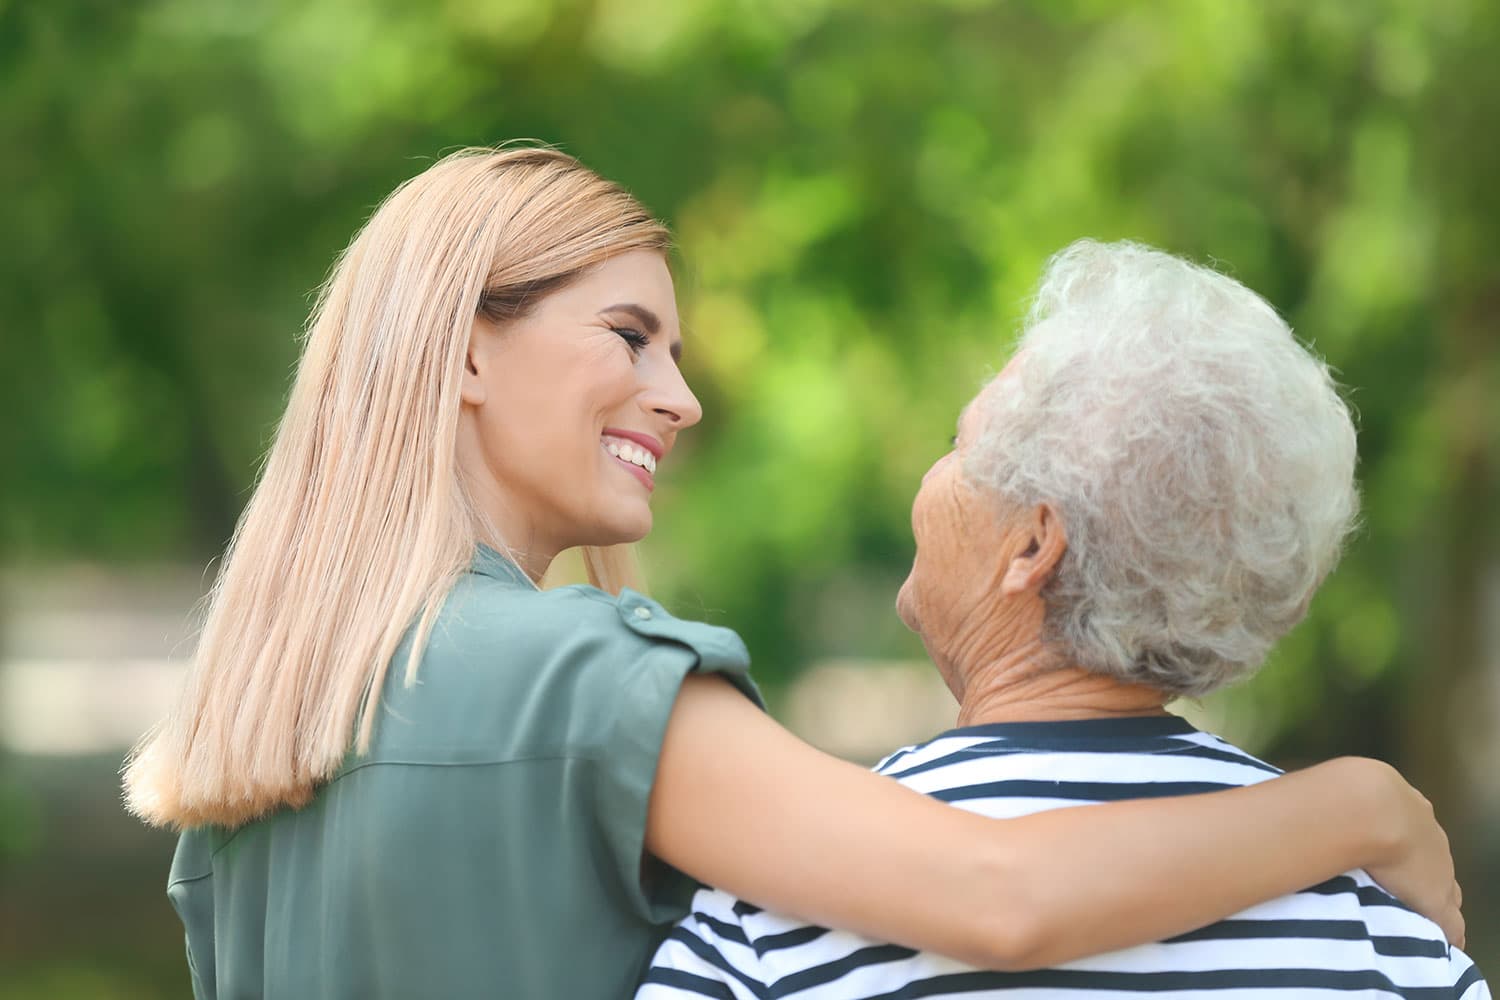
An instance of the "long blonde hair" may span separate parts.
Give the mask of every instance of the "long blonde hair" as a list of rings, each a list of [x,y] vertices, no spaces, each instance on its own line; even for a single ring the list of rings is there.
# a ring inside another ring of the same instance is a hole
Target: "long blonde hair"
[[[553,148],[511,147],[455,152],[395,189],[343,252],[318,297],[286,411],[258,483],[237,527],[211,595],[195,658],[178,705],[127,761],[124,783],[128,808],[152,824],[236,826],[282,807],[304,805],[354,749],[367,752],[389,663],[414,620],[418,624],[405,675],[410,684],[435,616],[452,584],[470,563],[478,538],[500,546],[466,496],[455,458],[462,369],[475,312],[499,321],[523,315],[537,299],[611,257],[637,248],[668,252],[670,234],[629,194]],[[586,551],[584,560],[593,583],[612,591],[633,581],[628,546]]]

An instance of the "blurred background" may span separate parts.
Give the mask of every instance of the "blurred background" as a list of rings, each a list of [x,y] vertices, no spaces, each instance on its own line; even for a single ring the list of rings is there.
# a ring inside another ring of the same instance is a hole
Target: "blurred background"
[[[1391,760],[1429,795],[1453,836],[1476,959],[1500,976],[1500,726],[1500,202],[1500,6],[1481,0],[1046,2],[787,0],[438,0],[422,4],[375,0],[65,0],[44,4],[0,0],[0,780],[0,998],[188,997],[179,929],[162,893],[172,838],[137,826],[119,808],[116,770],[127,747],[160,711],[192,649],[192,614],[249,490],[285,396],[311,294],[338,252],[387,191],[452,148],[524,136],[556,143],[635,192],[676,229],[688,376],[708,412],[662,477],[655,534],[643,546],[653,589],[675,612],[738,628],[781,717],[823,746],[860,760],[947,727],[953,709],[890,607],[911,555],[908,504],[927,465],[945,450],[960,405],[1003,363],[1043,260],[1075,237],[1135,238],[1215,264],[1264,294],[1339,371],[1359,414],[1365,527],[1299,627],[1250,684],[1181,710],[1285,767],[1348,752]]]

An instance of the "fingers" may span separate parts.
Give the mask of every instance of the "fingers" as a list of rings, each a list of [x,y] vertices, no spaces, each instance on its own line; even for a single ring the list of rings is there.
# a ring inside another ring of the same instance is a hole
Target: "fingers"
[[[1464,920],[1460,911],[1453,907],[1447,907],[1436,921],[1441,929],[1446,940],[1452,945],[1462,947],[1465,934]]]
[[[1455,929],[1450,934],[1444,927],[1448,938],[1453,945],[1459,948],[1464,948],[1466,941],[1466,925],[1461,911],[1462,899],[1462,891],[1461,886],[1455,878],[1452,888],[1452,907]]]
[[[1447,900],[1436,920],[1450,944],[1463,949],[1466,939],[1466,925],[1461,909],[1462,891],[1456,879],[1451,882]]]

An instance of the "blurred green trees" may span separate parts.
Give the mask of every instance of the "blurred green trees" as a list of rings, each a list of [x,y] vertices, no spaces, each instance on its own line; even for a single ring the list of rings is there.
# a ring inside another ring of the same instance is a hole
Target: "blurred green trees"
[[[226,0],[71,1],[0,5],[0,325],[1,458],[0,545],[22,563],[64,558],[208,561],[226,540],[278,415],[310,295],[338,251],[386,191],[449,148],[525,136],[554,142],[629,187],[676,228],[689,377],[708,413],[666,472],[647,558],[657,589],[682,611],[738,627],[773,686],[823,654],[914,655],[918,648],[887,609],[909,562],[908,505],[922,471],[944,449],[959,407],[1003,361],[1030,287],[1047,255],[1078,236],[1135,238],[1218,264],[1268,297],[1339,370],[1359,411],[1366,527],[1300,627],[1256,682],[1210,705],[1234,731],[1283,761],[1355,751],[1391,758],[1431,794],[1472,872],[1484,863],[1480,830],[1496,828],[1500,791],[1479,754],[1493,751],[1500,606],[1500,342],[1492,320],[1499,306],[1499,8],[1482,0],[1371,0],[1358,4],[954,0],[873,4],[834,0],[663,0],[230,3]]]

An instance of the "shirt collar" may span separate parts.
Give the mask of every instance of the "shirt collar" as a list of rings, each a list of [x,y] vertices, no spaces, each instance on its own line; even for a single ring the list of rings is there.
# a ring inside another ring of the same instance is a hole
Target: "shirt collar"
[[[943,736],[1003,738],[1021,741],[1034,740],[1083,740],[1091,742],[1118,741],[1125,743],[1191,735],[1200,732],[1183,717],[1170,714],[1033,722],[988,723],[961,727],[945,732]]]
[[[472,571],[504,583],[535,590],[536,586],[516,563],[485,543],[479,541],[471,566]]]

